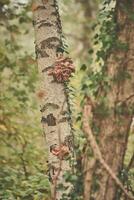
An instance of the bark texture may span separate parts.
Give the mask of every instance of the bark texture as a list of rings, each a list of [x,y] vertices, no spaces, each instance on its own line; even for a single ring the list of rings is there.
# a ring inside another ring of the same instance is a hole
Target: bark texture
[[[121,171],[123,164],[124,155],[126,150],[127,142],[129,131],[131,124],[133,115],[134,97],[134,21],[132,18],[132,13],[134,13],[134,0],[118,0],[116,6],[116,11],[117,35],[117,42],[128,45],[125,50],[121,48],[114,48],[114,49],[107,58],[106,63],[107,75],[111,80],[110,82],[111,88],[109,92],[103,92],[100,94],[106,96],[108,103],[108,108],[110,112],[109,116],[104,118],[99,118],[96,110],[94,116],[95,120],[100,130],[100,134],[98,138],[100,149],[102,153],[103,157],[105,161],[111,168],[114,173],[118,176]],[[104,167],[99,164],[98,163],[94,169],[94,177],[97,177],[98,185],[97,191],[92,193],[92,199],[97,200],[116,200],[116,193],[118,188],[115,183],[111,177],[103,168]],[[128,74],[129,78],[125,76]]]
[[[70,170],[69,162],[62,158],[57,156],[57,152],[61,150],[61,145],[68,144],[68,139],[70,138],[71,130],[69,120],[67,116],[68,110],[67,98],[65,88],[63,83],[59,83],[53,78],[55,77],[49,75],[49,70],[52,70],[55,62],[59,53],[58,54],[58,49],[62,47],[61,38],[61,25],[58,10],[57,4],[55,0],[36,0],[33,4],[33,8],[34,18],[33,23],[35,30],[35,39],[36,37],[35,46],[37,60],[40,76],[41,84],[41,88],[39,92],[39,96],[41,97],[41,106],[42,118],[41,122],[42,122],[45,134],[48,147],[48,151],[49,171],[50,179],[52,183],[52,199],[55,200],[55,199],[60,200],[62,193],[62,191],[57,192],[57,186],[60,182],[63,185],[64,181],[62,176],[65,171]]]

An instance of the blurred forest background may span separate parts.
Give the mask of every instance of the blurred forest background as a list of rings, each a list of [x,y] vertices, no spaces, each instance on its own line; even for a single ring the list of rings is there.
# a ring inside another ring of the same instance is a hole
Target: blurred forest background
[[[45,138],[42,132],[40,121],[40,109],[38,93],[39,82],[38,71],[35,59],[34,46],[34,32],[32,24],[32,3],[27,0],[0,0],[0,28],[1,32],[0,43],[0,77],[1,81],[0,88],[1,92],[0,115],[0,200],[48,200],[50,192],[47,171],[47,150],[45,144]],[[75,119],[81,111],[80,102],[80,84],[84,71],[80,70],[91,61],[89,54],[95,44],[93,42],[93,35],[96,33],[94,27],[97,20],[98,11],[102,4],[101,0],[84,1],[78,0],[64,0],[60,2],[60,12],[62,20],[63,30],[63,35],[68,46],[68,50],[75,63],[76,68],[76,72],[70,83],[70,87],[76,93],[75,97],[71,95],[73,109],[74,109],[73,119]],[[131,132],[129,139],[129,142],[124,164],[128,164],[134,150],[134,136]],[[128,180],[127,184],[132,187],[134,176],[134,170],[132,169],[130,175],[126,175]],[[77,121],[74,125],[79,138],[79,124]],[[96,45],[96,50],[100,46]]]

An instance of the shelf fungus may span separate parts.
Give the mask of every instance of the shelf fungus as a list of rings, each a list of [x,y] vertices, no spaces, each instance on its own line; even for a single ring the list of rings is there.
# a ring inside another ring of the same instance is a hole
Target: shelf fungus
[[[59,83],[63,83],[67,81],[68,81],[72,74],[73,72],[74,74],[75,70],[72,59],[68,57],[65,57],[61,56],[59,57],[58,57],[55,63],[53,68],[49,70],[48,75],[52,75],[55,81]]]
[[[58,157],[60,159],[64,159],[68,157],[66,156],[68,156],[70,152],[69,147],[64,144],[59,145],[55,144],[54,144],[50,146],[50,151],[53,155]]]

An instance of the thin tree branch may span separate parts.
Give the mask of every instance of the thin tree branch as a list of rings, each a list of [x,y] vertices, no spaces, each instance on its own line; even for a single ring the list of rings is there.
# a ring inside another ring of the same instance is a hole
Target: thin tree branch
[[[124,103],[128,101],[132,98],[134,98],[134,93],[132,94],[123,100],[116,101],[118,102],[116,103],[121,103],[119,102]]]

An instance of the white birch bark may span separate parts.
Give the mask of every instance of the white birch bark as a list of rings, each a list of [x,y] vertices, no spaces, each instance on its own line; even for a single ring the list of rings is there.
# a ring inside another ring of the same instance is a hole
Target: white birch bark
[[[62,191],[55,191],[58,183],[65,183],[62,176],[65,171],[70,170],[69,161],[59,158],[50,151],[52,147],[56,144],[58,147],[65,142],[65,138],[71,134],[71,129],[69,121],[66,115],[68,112],[68,106],[66,93],[64,83],[59,83],[54,80],[53,76],[48,75],[49,70],[52,69],[57,58],[57,52],[58,48],[62,45],[61,40],[61,25],[59,16],[58,12],[58,8],[55,0],[36,0],[33,4],[33,8],[34,18],[33,23],[35,30],[35,47],[40,78],[41,84],[41,95],[42,99],[41,103],[42,121],[49,153],[48,158],[50,169],[50,175],[52,190],[52,200],[58,199],[57,200],[61,199]],[[58,181],[54,179],[58,177]]]

